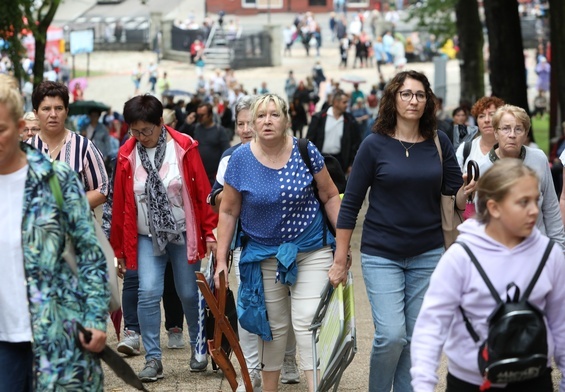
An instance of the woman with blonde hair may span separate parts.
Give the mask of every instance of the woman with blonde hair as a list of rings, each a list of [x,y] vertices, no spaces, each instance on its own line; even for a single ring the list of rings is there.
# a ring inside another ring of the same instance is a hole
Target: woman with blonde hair
[[[565,300],[565,260],[561,247],[554,246],[529,297],[528,301],[543,313],[547,331],[547,368],[538,373],[529,371],[534,378],[506,384],[493,384],[492,389],[486,388],[484,375],[480,372],[478,359],[480,347],[489,334],[489,320],[498,305],[487,285],[472,262],[468,253],[458,244],[454,244],[443,255],[432,276],[417,320],[412,339],[412,387],[415,392],[434,391],[438,378],[436,372],[443,351],[448,361],[447,392],[476,392],[480,390],[552,392],[551,361],[553,357],[560,371],[565,371],[565,313],[562,305]],[[496,161],[491,168],[482,175],[477,184],[478,205],[476,218],[466,220],[459,228],[458,242],[464,243],[474,255],[500,298],[505,298],[512,283],[517,292],[524,292],[532,280],[549,242],[548,238],[538,230],[535,223],[540,211],[538,201],[540,197],[540,184],[536,172],[519,159],[507,158]],[[475,341],[466,325],[465,316],[471,321],[472,328],[481,339]],[[565,380],[561,380],[559,390],[565,390]]]
[[[333,226],[336,221],[340,203],[339,194],[329,175],[322,156],[313,144],[308,143],[308,152],[313,166],[312,173],[300,155],[297,139],[288,135],[290,120],[287,102],[276,94],[266,94],[257,98],[250,109],[255,137],[250,143],[244,144],[233,152],[225,173],[222,200],[219,213],[216,287],[219,287],[218,273],[228,271],[227,263],[230,246],[238,217],[245,238],[239,264],[241,282],[238,297],[238,314],[241,327],[260,336],[259,357],[262,362],[263,392],[276,391],[283,361],[289,328],[293,328],[300,353],[301,366],[305,373],[309,391],[313,392],[313,371],[316,367],[312,360],[312,339],[308,329],[318,306],[322,289],[327,284],[327,273],[332,264],[332,252],[333,236],[326,230],[320,204],[313,191],[313,181],[315,180],[321,202]],[[259,297],[257,302],[251,300],[256,293]]]
[[[20,92],[5,82],[0,87],[0,190],[4,200],[0,207],[0,245],[3,255],[0,261],[0,391],[52,391],[56,390],[103,391],[103,373],[98,356],[94,354],[103,350],[106,340],[106,323],[109,301],[108,272],[104,255],[97,239],[84,189],[75,172],[65,163],[53,162],[40,151],[28,144],[20,142],[20,136],[25,126],[23,118],[23,104]],[[76,249],[76,275],[62,257],[66,241],[71,241]],[[88,344],[81,333],[77,336],[77,321],[93,334]],[[54,191],[54,177],[58,183],[62,200],[60,205]]]

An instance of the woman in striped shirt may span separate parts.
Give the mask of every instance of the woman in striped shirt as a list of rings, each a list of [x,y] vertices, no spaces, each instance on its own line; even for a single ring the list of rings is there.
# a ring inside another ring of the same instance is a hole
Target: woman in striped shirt
[[[40,124],[40,132],[28,141],[32,145],[49,156],[51,160],[58,160],[67,163],[80,177],[85,188],[87,198],[92,209],[103,204],[108,194],[108,176],[104,165],[104,161],[100,152],[91,141],[65,128],[65,123],[68,114],[69,96],[68,88],[64,84],[56,82],[44,81],[34,91],[32,97],[32,104]]]

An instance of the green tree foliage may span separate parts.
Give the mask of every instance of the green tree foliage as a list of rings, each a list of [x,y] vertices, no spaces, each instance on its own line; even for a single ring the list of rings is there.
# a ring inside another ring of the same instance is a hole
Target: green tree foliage
[[[417,20],[417,27],[430,33],[435,35],[438,43],[443,44],[447,39],[451,38],[457,34],[456,22],[454,10],[456,4],[459,0],[427,0],[425,4],[417,7],[412,7],[409,12],[408,20]]]
[[[19,81],[23,75],[23,70],[21,66],[21,61],[26,52],[21,43],[21,34],[22,30],[27,29],[32,32],[35,40],[35,55],[33,71],[33,82],[35,87],[43,80],[45,52],[47,37],[47,31],[62,0],[2,0],[0,3],[0,36],[9,42],[10,46],[9,52],[9,57],[14,65],[14,74]]]
[[[23,2],[32,2],[29,0],[4,0],[0,2],[0,37],[6,41],[8,58],[13,62],[14,70],[14,75],[19,82],[25,76],[21,64],[21,60],[25,54],[25,49],[22,44],[21,39],[21,32],[26,28],[26,24],[24,20],[23,7]]]
[[[477,0],[427,0],[423,6],[411,8],[410,19],[417,19],[419,28],[435,35],[437,40],[441,44],[457,35],[459,39],[460,56],[460,71],[461,99],[472,103],[484,95],[484,73],[483,46],[484,42],[481,22],[479,16]]]

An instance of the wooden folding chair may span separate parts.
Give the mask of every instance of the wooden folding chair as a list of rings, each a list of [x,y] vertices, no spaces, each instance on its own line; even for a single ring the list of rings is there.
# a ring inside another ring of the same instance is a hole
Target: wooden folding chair
[[[223,349],[221,344],[223,336],[225,336],[235,354],[240,366],[243,381],[247,392],[253,392],[253,388],[244,356],[240,346],[238,338],[231,326],[227,316],[225,315],[226,299],[226,294],[227,290],[225,273],[222,271],[219,276],[220,282],[220,287],[216,288],[217,298],[213,294],[203,274],[196,271],[197,280],[197,284],[206,301],[211,312],[215,318],[214,339],[208,341],[208,349],[212,358],[223,372],[229,383],[233,391],[237,390],[238,385],[236,372],[227,354]]]

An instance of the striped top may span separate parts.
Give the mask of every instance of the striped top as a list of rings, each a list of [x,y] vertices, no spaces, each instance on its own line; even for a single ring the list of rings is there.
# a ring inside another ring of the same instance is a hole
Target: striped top
[[[55,159],[67,163],[74,171],[78,173],[84,185],[85,191],[97,190],[106,197],[108,194],[108,189],[109,181],[102,155],[92,142],[86,138],[74,132],[69,131],[65,141],[59,153]],[[49,156],[49,150],[47,145],[41,139],[37,134],[27,142]]]

